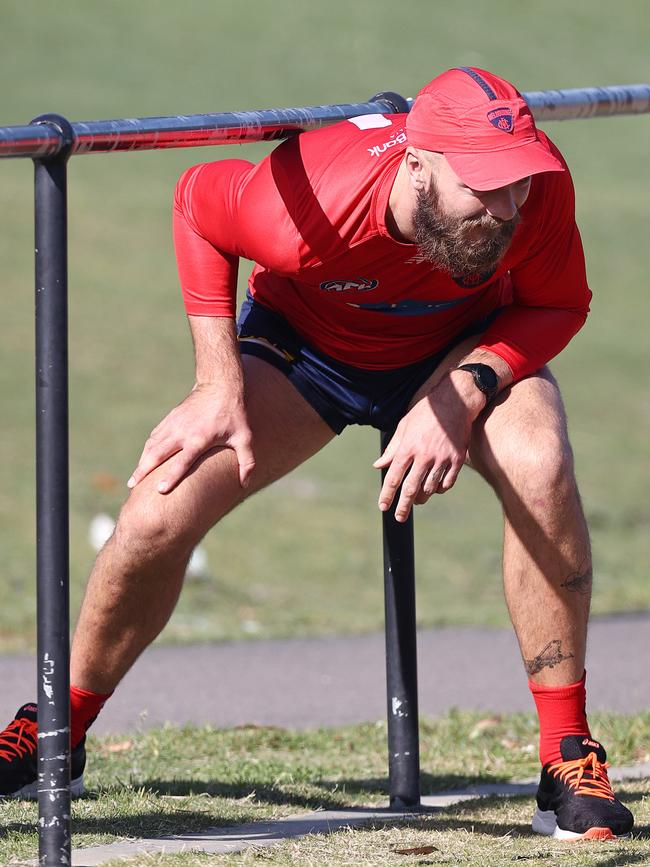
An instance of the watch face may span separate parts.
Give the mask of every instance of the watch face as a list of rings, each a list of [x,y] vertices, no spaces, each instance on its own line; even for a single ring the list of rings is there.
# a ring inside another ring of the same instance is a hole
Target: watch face
[[[498,378],[494,370],[487,365],[477,365],[477,373],[481,383],[486,389],[491,390],[497,388],[498,384]]]
[[[477,387],[486,396],[488,403],[496,394],[498,390],[498,378],[495,371],[488,365],[477,363],[470,363],[465,365],[461,365],[459,369],[463,369],[471,372]]]

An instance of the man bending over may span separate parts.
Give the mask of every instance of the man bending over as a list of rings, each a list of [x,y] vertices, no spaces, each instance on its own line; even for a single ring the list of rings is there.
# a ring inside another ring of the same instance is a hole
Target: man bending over
[[[533,830],[565,839],[627,837],[633,816],[613,795],[607,776],[605,750],[591,735],[585,711],[585,650],[592,572],[588,533],[576,484],[564,410],[556,382],[546,366],[584,324],[590,300],[569,172],[558,150],[536,126],[525,102],[511,84],[485,70],[463,67],[447,71],[422,89],[409,115],[363,116],[286,140],[256,166],[240,159],[206,163],[187,170],[178,182],[174,207],[174,233],[181,283],[195,349],[197,379],[190,395],[155,428],[144,447],[114,534],[99,555],[89,581],[71,652],[72,791],[82,791],[86,730],[137,657],[161,631],[175,607],[191,551],[214,524],[249,495],[290,472],[352,423],[397,430],[375,467],[387,469],[378,508],[388,510],[397,496],[396,519],[404,522],[414,504],[451,489],[465,463],[485,477],[502,504],[505,524],[503,562],[505,595],[539,717],[541,773]],[[0,737],[0,793],[20,798],[36,790],[36,708],[26,704]],[[238,258],[256,261],[236,330],[234,319]]]

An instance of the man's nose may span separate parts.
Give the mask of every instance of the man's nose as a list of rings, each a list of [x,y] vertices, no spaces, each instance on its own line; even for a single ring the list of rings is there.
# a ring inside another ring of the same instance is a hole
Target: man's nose
[[[482,200],[487,213],[496,219],[504,221],[508,221],[514,218],[518,211],[518,207],[511,187],[506,187],[496,190],[487,192]]]

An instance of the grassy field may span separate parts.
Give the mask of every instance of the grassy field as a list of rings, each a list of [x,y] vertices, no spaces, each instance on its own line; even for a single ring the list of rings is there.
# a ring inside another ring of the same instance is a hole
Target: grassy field
[[[225,732],[208,728],[162,729],[91,742],[86,782],[90,794],[73,803],[74,846],[88,846],[127,838],[185,833],[217,826],[326,809],[383,804],[387,799],[385,723],[301,733],[254,727]],[[372,831],[364,830],[285,843],[276,850],[259,850],[236,856],[143,858],[126,862],[128,867],[137,865],[270,864],[284,865],[464,863],[474,865],[491,865],[550,858],[554,864],[581,865],[647,864],[650,859],[650,782],[625,782],[616,788],[636,815],[635,841],[621,845],[588,844],[579,848],[559,846],[530,832],[533,798],[489,799],[456,805],[400,829],[393,821]],[[422,795],[478,784],[534,778],[536,772],[536,722],[527,714],[483,719],[480,715],[455,712],[421,724]],[[603,739],[617,765],[632,765],[649,757],[638,745],[650,743],[650,714],[635,719],[611,715],[594,718],[592,729]],[[36,805],[18,800],[3,803],[3,831],[0,835],[0,864],[11,864],[34,856]],[[433,844],[435,851],[423,859],[396,855],[395,849]],[[621,856],[630,860],[607,860]]]
[[[384,88],[411,95],[435,73],[454,64],[482,65],[513,78],[523,90],[648,81],[647,49],[650,21],[643,1],[523,4],[508,0],[432,4],[426,0],[331,2],[241,0],[236,4],[154,2],[5,0],[0,6],[0,124],[24,123],[43,111],[59,111],[74,120],[359,101]],[[235,148],[74,158],[70,166],[71,524],[72,593],[75,610],[93,555],[87,536],[90,519],[100,511],[115,515],[146,433],[192,385],[191,355],[170,242],[170,200],[179,171],[194,162],[232,155],[260,158],[264,147]],[[584,501],[591,524],[596,558],[594,609],[598,612],[649,608],[650,509],[648,502],[650,405],[647,372],[647,156],[650,146],[650,116],[545,125],[572,165],[578,194],[578,210],[595,298],[589,324],[554,366],[566,396]],[[180,641],[373,630],[382,626],[382,602],[377,474],[370,466],[379,446],[377,433],[353,429],[305,467],[228,518],[204,543],[209,565],[204,575],[189,582],[165,638]],[[30,649],[34,640],[32,168],[26,160],[0,163],[0,260],[2,264],[0,367],[2,422],[0,426],[0,540],[3,604],[0,610],[0,651]],[[468,472],[454,491],[417,513],[419,618],[423,624],[471,622],[506,623],[500,588],[500,515],[486,486]]]

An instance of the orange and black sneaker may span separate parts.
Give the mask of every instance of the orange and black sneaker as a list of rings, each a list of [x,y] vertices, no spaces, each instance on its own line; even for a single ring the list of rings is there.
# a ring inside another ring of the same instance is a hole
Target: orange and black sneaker
[[[608,779],[606,753],[601,744],[587,737],[571,735],[563,738],[559,746],[563,761],[547,764],[543,767],[537,795],[537,809],[532,821],[533,832],[568,841],[585,840],[611,840],[629,837],[634,821],[632,813],[615,797]]]
[[[17,712],[15,718],[0,734],[0,798],[36,798],[38,781],[37,764],[37,706],[31,703],[22,706]],[[78,796],[84,792],[83,779],[86,758],[84,738],[71,753],[71,796]]]

